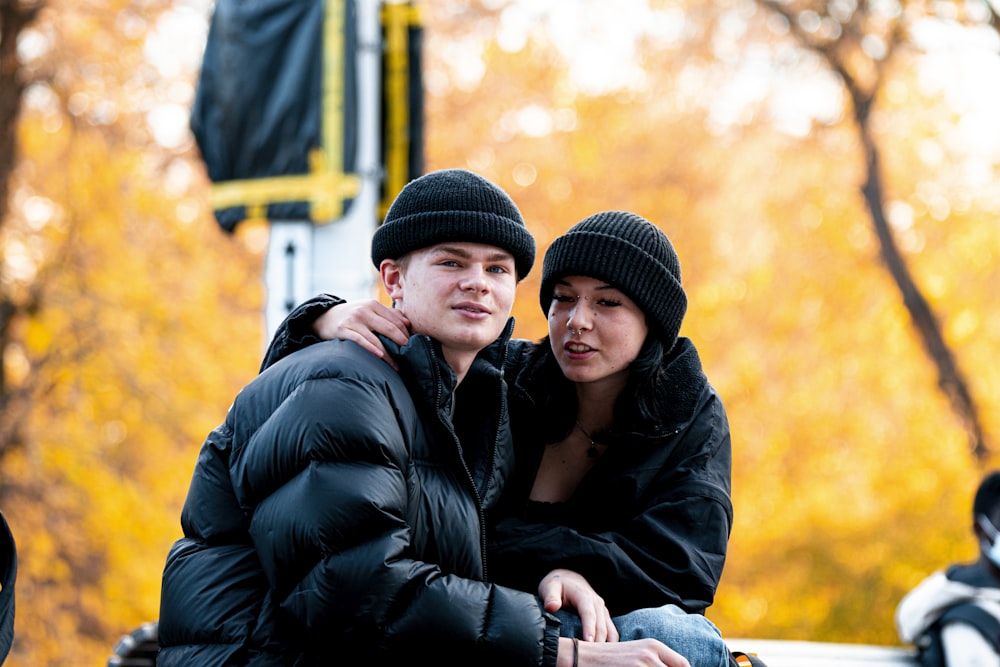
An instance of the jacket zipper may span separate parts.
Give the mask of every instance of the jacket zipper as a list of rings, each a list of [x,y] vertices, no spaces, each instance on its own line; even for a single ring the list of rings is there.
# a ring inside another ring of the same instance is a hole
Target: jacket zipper
[[[431,346],[429,352],[434,362],[431,367],[434,369],[436,394],[435,399],[435,410],[439,420],[451,436],[455,447],[455,453],[461,463],[466,482],[473,495],[479,520],[480,548],[480,558],[482,565],[482,573],[483,581],[487,582],[486,547],[485,514],[483,507],[482,497],[479,493],[462,452],[462,446],[451,419],[444,419],[441,403],[443,380],[440,376],[435,351]],[[494,446],[494,451],[491,455],[491,471],[499,434],[497,431]],[[487,476],[487,484],[489,484],[489,476]]]

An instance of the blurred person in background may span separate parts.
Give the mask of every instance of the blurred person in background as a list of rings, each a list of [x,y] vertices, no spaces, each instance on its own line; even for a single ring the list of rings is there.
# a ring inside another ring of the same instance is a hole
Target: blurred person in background
[[[4,662],[10,651],[14,637],[15,599],[15,587],[17,568],[17,557],[16,544],[11,530],[5,516],[0,511],[0,665]]]
[[[895,620],[898,633],[902,640],[917,647],[919,662],[924,667],[1000,667],[1000,530],[1000,470],[984,476],[973,499],[971,533],[979,548],[979,558],[971,563],[953,564],[928,576],[903,598],[897,606]]]

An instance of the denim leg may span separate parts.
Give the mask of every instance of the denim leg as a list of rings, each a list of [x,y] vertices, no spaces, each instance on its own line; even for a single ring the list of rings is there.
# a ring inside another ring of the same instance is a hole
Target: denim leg
[[[561,621],[560,630],[560,637],[575,637],[580,638],[582,635],[582,624],[578,615],[575,609],[564,607],[553,614]]]
[[[715,625],[703,615],[687,613],[675,605],[665,605],[658,608],[640,609],[612,619],[619,632],[621,641],[645,638],[657,639],[688,659],[691,667],[729,667],[729,649]],[[560,634],[566,637],[580,636],[581,624],[575,610],[560,610],[556,614],[562,622]]]
[[[711,621],[701,614],[690,614],[674,605],[665,605],[658,608],[650,608],[640,609],[613,619],[622,641],[647,637],[651,637],[657,639],[687,658],[692,667],[728,667],[730,652],[718,629]]]

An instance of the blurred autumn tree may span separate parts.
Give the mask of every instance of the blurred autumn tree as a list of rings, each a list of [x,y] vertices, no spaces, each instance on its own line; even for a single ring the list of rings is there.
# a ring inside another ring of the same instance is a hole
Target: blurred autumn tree
[[[24,88],[16,47],[19,35],[34,19],[40,7],[37,3],[8,2],[0,6],[0,91],[4,93],[0,97],[0,220],[4,220],[7,211],[13,171],[17,157],[17,125]],[[23,392],[9,382],[6,366],[0,364],[0,456],[20,440],[21,421],[26,410]],[[5,350],[11,345],[13,335],[12,327],[16,318],[35,309],[36,299],[32,289],[20,291],[9,289],[5,281],[0,278],[0,351]]]
[[[205,9],[161,1],[52,2],[0,2],[2,69],[0,123],[5,212],[0,229],[0,301],[3,366],[0,423],[0,506],[10,521],[19,551],[15,643],[7,664],[38,665],[103,664],[116,640],[143,618],[155,617],[159,598],[159,571],[179,527],[178,516],[197,444],[222,417],[236,390],[255,373],[262,344],[260,250],[219,233],[206,209],[206,185],[185,127],[197,60],[185,69],[174,39],[204,39],[183,20],[185,12],[198,17]],[[179,109],[183,134],[169,132]]]
[[[885,222],[953,357],[978,405],[984,442],[996,437],[1000,415],[1000,368],[994,363],[1000,320],[994,297],[1000,285],[996,132],[968,135],[997,71],[997,38],[987,6],[974,1],[888,4],[902,29],[864,108],[868,136],[860,135],[846,81],[792,26],[829,30],[835,17],[856,45],[878,46],[855,31],[874,5],[843,2],[804,7],[742,0],[554,3],[432,0],[422,4],[426,31],[427,167],[466,166],[494,178],[516,197],[543,252],[549,241],[585,215],[613,207],[633,210],[662,225],[679,250],[690,304],[683,332],[694,340],[728,408],[733,431],[736,520],[727,570],[711,615],[726,635],[895,644],[892,615],[897,599],[931,569],[976,553],[968,531],[971,493],[991,459],[970,456],[965,420],[957,418],[883,255],[862,188],[871,174],[867,150],[878,148]],[[177,45],[204,40],[183,17],[207,17],[209,7],[164,1],[49,2],[36,15],[32,4],[0,3],[1,106],[21,99],[14,166],[0,236],[0,302],[11,300],[9,339],[3,339],[4,400],[20,402],[4,404],[2,424],[22,424],[0,459],[0,506],[11,521],[21,556],[16,644],[9,664],[98,664],[120,634],[157,615],[160,575],[200,441],[256,369],[262,343],[260,230],[234,240],[220,234],[207,208],[206,182],[190,140],[175,120],[190,103],[197,63],[184,63]],[[543,335],[536,272],[523,282],[515,313],[522,336]],[[981,48],[977,52],[926,44],[926,32]],[[977,93],[964,102],[954,86],[966,79]]]
[[[816,53],[837,76],[847,91],[863,152],[866,175],[862,190],[879,244],[883,261],[899,288],[905,305],[927,351],[938,370],[938,382],[965,426],[973,455],[984,459],[989,453],[984,437],[977,403],[971,395],[967,381],[943,335],[938,321],[901,252],[888,218],[886,207],[883,167],[872,117],[873,108],[897,48],[912,48],[916,42],[915,27],[927,18],[916,3],[917,10],[865,4],[855,7],[840,0],[829,2],[780,2],[760,0],[762,5],[783,19],[789,31],[803,48]],[[980,26],[985,22],[995,28],[1000,25],[997,14],[987,1],[971,6],[961,4],[951,8],[936,8],[931,18],[958,21],[963,25]]]

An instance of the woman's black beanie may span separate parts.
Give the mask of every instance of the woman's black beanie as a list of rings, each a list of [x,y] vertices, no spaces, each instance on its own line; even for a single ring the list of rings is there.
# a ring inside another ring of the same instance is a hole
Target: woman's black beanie
[[[463,169],[446,169],[428,173],[409,182],[395,198],[382,225],[377,229],[372,239],[371,258],[377,268],[384,259],[396,259],[409,252],[444,242],[477,242],[499,247],[513,254],[518,281],[530,273],[535,257],[535,240],[528,230],[516,204],[500,187],[483,177]]]
[[[569,276],[585,276],[604,281],[625,293],[643,309],[650,328],[661,335],[669,348],[676,341],[686,309],[687,298],[682,286],[679,259],[667,236],[651,222],[634,213],[619,211],[605,211],[586,218],[552,242],[544,256],[539,301],[547,317],[557,279]]]

